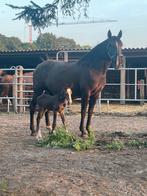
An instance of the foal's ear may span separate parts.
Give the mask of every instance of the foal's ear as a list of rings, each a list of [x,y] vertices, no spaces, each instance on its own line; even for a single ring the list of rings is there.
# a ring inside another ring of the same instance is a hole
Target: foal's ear
[[[108,38],[111,38],[112,36],[112,34],[110,30],[109,30],[107,34]]]
[[[119,32],[117,37],[118,37],[119,40],[122,36],[122,30],[119,31],[121,32]]]

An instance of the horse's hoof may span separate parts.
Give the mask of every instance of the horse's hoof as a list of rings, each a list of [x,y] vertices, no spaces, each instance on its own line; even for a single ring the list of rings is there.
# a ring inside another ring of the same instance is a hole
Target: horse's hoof
[[[36,132],[31,132],[31,136],[36,136]]]
[[[36,136],[37,141],[42,141],[43,140],[42,136]]]
[[[48,132],[52,132],[52,126],[50,125],[51,126],[46,126],[46,128],[50,131]]]
[[[82,132],[81,135],[81,136],[83,139],[87,139],[88,138],[88,134],[86,132]]]

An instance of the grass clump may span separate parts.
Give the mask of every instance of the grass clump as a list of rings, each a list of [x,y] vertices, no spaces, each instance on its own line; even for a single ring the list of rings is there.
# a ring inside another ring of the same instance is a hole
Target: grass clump
[[[124,149],[125,146],[123,142],[119,141],[114,141],[106,145],[106,148],[110,150],[120,150]]]
[[[42,140],[38,141],[37,146],[44,147],[60,147],[64,148],[71,147],[72,144],[75,140],[75,136],[69,132],[68,132],[63,128],[57,128],[56,131],[50,134],[45,138]]]
[[[83,138],[76,139],[74,143],[73,144],[73,148],[78,151],[85,150],[86,150],[90,148],[94,145],[95,141],[95,137],[93,131],[90,131],[89,135],[87,139],[81,139]]]
[[[130,141],[129,141],[127,145],[132,147],[143,148],[141,147],[147,148],[147,141],[146,141],[132,140]]]
[[[0,183],[0,191],[4,191],[4,192],[8,190],[8,181],[5,179],[3,179]]]
[[[93,132],[91,131],[88,138],[87,139],[77,138],[71,133],[66,131],[64,128],[60,127],[56,129],[56,131],[49,135],[47,137],[40,141],[38,141],[37,146],[42,147],[57,147],[68,148],[72,148],[76,150],[77,151],[86,150],[90,148],[94,143],[95,142],[95,138]]]

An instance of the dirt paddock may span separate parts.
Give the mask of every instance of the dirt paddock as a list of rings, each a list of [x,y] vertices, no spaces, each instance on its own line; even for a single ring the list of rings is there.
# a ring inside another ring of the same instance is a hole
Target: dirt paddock
[[[46,196],[50,195],[55,196],[73,196],[91,196],[89,195],[102,196],[108,195],[117,196],[142,196],[147,195],[147,149],[125,149],[121,151],[112,151],[95,149],[79,152],[66,149],[60,149],[42,148],[34,146],[36,142],[35,138],[30,136],[30,132],[28,126],[29,118],[29,114],[16,114],[12,113],[8,114],[0,113],[0,195],[39,196]],[[105,115],[100,116],[94,115],[92,125],[97,137],[98,138],[102,133],[120,131],[127,133],[147,133],[147,117],[143,116],[126,117]],[[80,116],[78,113],[73,115],[67,115],[67,119],[69,129],[79,135],[78,129]],[[42,121],[41,128],[45,127]],[[59,119],[59,124],[61,123]]]

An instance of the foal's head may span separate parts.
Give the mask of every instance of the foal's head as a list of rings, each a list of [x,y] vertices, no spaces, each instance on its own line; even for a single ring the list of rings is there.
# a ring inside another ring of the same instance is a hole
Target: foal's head
[[[119,39],[122,37],[122,33],[121,29],[117,36],[112,36],[110,29],[108,32],[108,40],[107,49],[107,53],[109,57],[112,61],[112,66],[116,68],[117,69],[119,69],[123,64],[122,45],[123,47],[122,41]]]
[[[59,94],[58,98],[60,102],[66,102],[67,100],[67,104],[70,105],[72,104],[72,97],[71,99],[72,92],[71,88],[67,87],[64,87]]]

